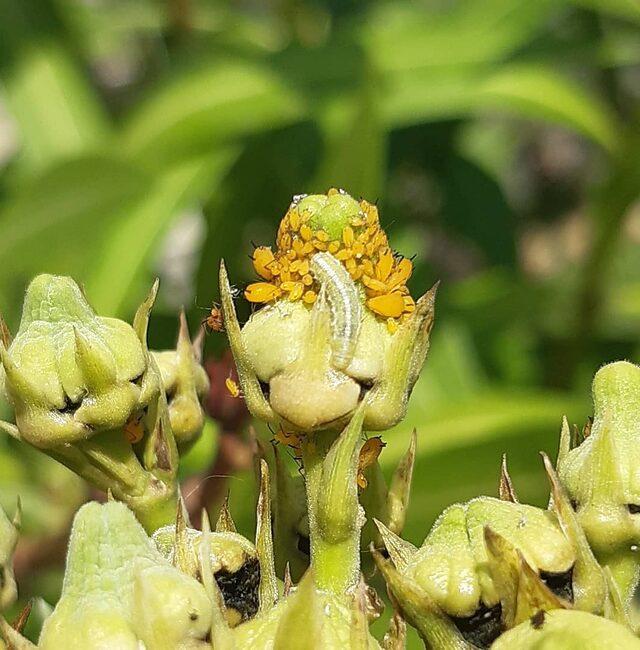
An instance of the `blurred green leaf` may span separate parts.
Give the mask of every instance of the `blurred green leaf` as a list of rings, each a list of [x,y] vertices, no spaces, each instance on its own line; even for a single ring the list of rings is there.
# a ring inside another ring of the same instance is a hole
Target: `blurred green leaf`
[[[125,125],[123,137],[123,146],[125,150],[155,166],[166,166],[177,159],[210,153],[214,147],[246,135],[277,128],[300,119],[303,114],[304,102],[265,66],[247,61],[229,60],[200,61],[197,66],[179,71],[174,77],[151,92],[145,101],[135,109]]]
[[[80,282],[88,278],[94,265],[100,263],[101,242],[111,228],[120,225],[124,216],[144,194],[152,183],[152,178],[136,166],[116,157],[87,156],[64,162],[42,173],[31,176],[18,185],[6,198],[0,212],[0,264],[3,270],[0,292],[2,307],[9,318],[15,320],[19,314],[17,301],[32,275],[41,272],[49,272],[74,275]]]
[[[170,223],[186,208],[202,202],[214,191],[237,155],[237,149],[227,148],[212,155],[191,160],[175,166],[152,180],[149,186],[140,188],[142,192],[138,203],[102,238],[100,255],[93,263],[87,275],[85,287],[94,307],[103,313],[121,315],[127,314],[145,292],[151,281],[151,270],[149,263],[160,237]]]
[[[389,2],[381,4],[372,14],[363,32],[363,42],[378,70],[384,74],[391,74],[426,69],[444,68],[453,71],[500,61],[521,47],[541,29],[554,6],[553,0],[539,0],[533,3],[526,0],[466,0],[450,5],[446,11],[426,10],[423,4],[416,2]]]
[[[353,94],[345,94],[339,99],[330,102],[319,112],[318,121],[324,141],[324,149],[319,168],[314,179],[313,186],[323,191],[330,187],[339,187],[345,189],[354,196],[376,197],[380,195],[385,168],[386,136],[380,120],[378,108],[378,99],[373,84],[366,84]]]
[[[527,117],[555,122],[573,129],[592,139],[611,153],[616,152],[620,145],[621,134],[616,119],[602,102],[566,77],[549,67],[520,65],[507,68],[490,77],[477,88],[479,105],[495,108],[510,107]]]
[[[7,0],[0,0],[0,79],[9,110],[18,127],[23,171],[41,169],[53,161],[69,156],[84,153],[104,143],[110,131],[110,122],[98,95],[74,55],[55,6],[45,0],[24,0],[18,3]]]
[[[569,0],[576,5],[590,9],[600,13],[630,20],[640,23],[640,4],[635,0]]]

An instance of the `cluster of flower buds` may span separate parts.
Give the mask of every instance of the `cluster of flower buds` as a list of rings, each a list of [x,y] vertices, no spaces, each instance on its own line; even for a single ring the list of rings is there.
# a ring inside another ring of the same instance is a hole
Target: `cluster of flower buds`
[[[401,420],[406,411],[408,398],[426,357],[434,313],[435,287],[414,303],[405,284],[413,269],[411,262],[392,253],[374,207],[365,201],[358,202],[341,191],[331,190],[326,194],[295,198],[281,224],[275,254],[265,247],[256,249],[253,262],[257,272],[267,281],[248,286],[245,296],[251,301],[264,304],[240,330],[224,263],[220,273],[220,291],[226,327],[247,406],[254,416],[290,431],[306,432],[342,428],[362,401],[369,398],[363,424],[367,430],[386,430]]]
[[[15,425],[2,422],[2,427],[13,436],[45,452],[96,486],[128,504],[148,529],[152,530],[174,519],[178,493],[176,479],[178,456],[173,423],[180,446],[190,444],[202,429],[203,418],[199,400],[208,387],[206,375],[198,363],[198,351],[192,348],[183,316],[176,351],[150,354],[146,343],[148,320],[157,290],[157,282],[136,313],[133,326],[121,320],[96,315],[77,284],[70,278],[42,274],[33,280],[26,292],[21,323],[12,341],[5,326],[0,352],[3,389],[15,412]]]
[[[578,520],[549,460],[544,456],[545,467],[551,484],[551,510],[544,510],[519,503],[504,464],[501,482],[501,499],[479,497],[467,503],[450,506],[437,521],[421,547],[416,548],[378,523],[390,561],[374,551],[374,558],[386,579],[390,590],[406,617],[435,648],[447,638],[453,647],[487,648],[505,631],[528,620],[540,610],[573,609],[599,614],[605,612],[609,588],[605,574],[594,557]]]

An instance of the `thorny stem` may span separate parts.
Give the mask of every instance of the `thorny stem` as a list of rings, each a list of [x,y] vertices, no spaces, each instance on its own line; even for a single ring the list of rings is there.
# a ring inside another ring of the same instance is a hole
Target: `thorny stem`
[[[318,499],[320,492],[324,488],[322,480],[323,462],[332,444],[338,436],[337,432],[328,431],[315,433],[302,449],[303,463],[308,506],[311,553],[311,562],[318,588],[329,591],[337,595],[342,595],[357,584],[360,566],[359,561],[360,529],[354,524],[354,530],[344,539],[337,541],[330,540],[318,519]],[[354,498],[346,488],[343,495],[346,500]],[[357,510],[358,504],[353,504]]]

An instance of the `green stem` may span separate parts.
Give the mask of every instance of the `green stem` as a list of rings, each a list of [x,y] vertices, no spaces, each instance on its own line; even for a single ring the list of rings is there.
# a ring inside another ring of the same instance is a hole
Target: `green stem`
[[[178,505],[178,495],[176,490],[170,490],[166,485],[167,489],[157,494],[145,495],[141,497],[122,498],[134,513],[147,532],[150,535],[163,526],[175,524]]]
[[[360,567],[360,528],[355,521],[349,534],[337,540],[331,535],[331,531],[325,530],[318,518],[318,499],[320,492],[324,488],[322,478],[324,460],[331,445],[338,436],[335,432],[315,433],[310,441],[303,446],[303,463],[308,505],[311,554],[311,562],[317,587],[331,592],[337,595],[344,595],[345,591],[357,585]],[[344,503],[335,505],[337,510],[358,510],[357,497],[355,505],[347,502],[354,498],[346,488],[344,494]]]

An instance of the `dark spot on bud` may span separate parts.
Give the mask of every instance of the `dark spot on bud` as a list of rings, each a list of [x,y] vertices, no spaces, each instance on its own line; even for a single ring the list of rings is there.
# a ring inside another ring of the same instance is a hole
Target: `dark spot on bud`
[[[270,387],[268,383],[260,381],[259,385],[264,397],[268,402],[270,395]]]
[[[368,380],[356,380],[360,388],[359,400],[362,401],[366,395],[368,391],[372,388],[374,384],[373,380],[366,379]]]
[[[570,499],[570,504],[573,510],[576,511],[577,511],[578,507],[578,502],[574,499]]]
[[[72,402],[67,396],[65,399],[65,404],[63,408],[59,409],[59,413],[67,415],[72,415],[76,413],[82,402],[82,400],[76,402]]]
[[[485,649],[490,647],[493,642],[500,636],[503,631],[501,619],[501,603],[490,608],[481,603],[480,607],[469,617],[451,617],[454,624],[466,641],[479,648]]]
[[[545,620],[545,610],[540,610],[531,617],[530,621],[533,628],[538,630],[542,628],[544,624]]]
[[[627,504],[627,508],[630,514],[639,514],[640,512],[640,505],[636,504]]]
[[[198,620],[199,617],[197,613],[195,612],[191,612],[189,616],[189,617],[191,621],[195,621]]]
[[[232,573],[224,569],[219,570],[214,576],[223,598],[226,607],[237,611],[243,621],[250,619],[256,615],[259,605],[260,564],[258,558],[251,558],[246,561],[238,571]]]
[[[574,599],[572,575],[573,573],[573,566],[568,571],[560,573],[546,572],[540,570],[540,578],[553,593],[559,597],[572,603]]]
[[[298,534],[297,543],[297,547],[300,552],[306,556],[310,558],[310,538],[304,535]]]

